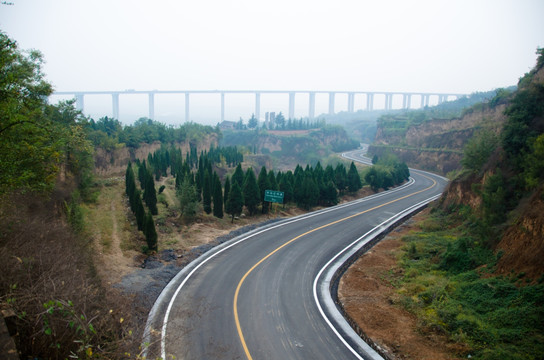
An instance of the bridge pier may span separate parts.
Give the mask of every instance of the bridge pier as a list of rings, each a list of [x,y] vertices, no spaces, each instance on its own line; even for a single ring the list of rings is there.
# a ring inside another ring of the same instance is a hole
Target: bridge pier
[[[225,94],[223,91],[221,94],[221,115],[220,120],[222,123],[225,119]]]
[[[112,106],[113,118],[119,120],[119,93],[112,93]]]
[[[156,94],[185,94],[185,121],[191,121],[190,114],[190,94],[220,94],[221,98],[221,109],[220,120],[225,121],[225,98],[226,94],[255,94],[255,116],[260,120],[261,110],[261,94],[280,94],[289,96],[289,103],[288,118],[293,119],[295,115],[296,103],[296,93],[309,94],[309,103],[308,118],[315,119],[316,103],[316,94],[328,94],[329,98],[329,103],[328,114],[335,114],[335,99],[336,93],[347,94],[348,98],[347,105],[347,111],[351,113],[355,112],[355,96],[359,94],[366,94],[366,111],[374,111],[375,95],[384,95],[385,99],[384,110],[393,110],[393,98],[396,96],[402,96],[402,109],[411,109],[413,95],[420,96],[420,108],[428,107],[430,103],[430,98],[436,96],[439,104],[446,102],[450,99],[458,99],[464,96],[463,94],[445,93],[378,92],[354,91],[326,91],[304,90],[287,90],[283,91],[273,90],[187,90],[171,91],[149,90],[143,91],[127,90],[125,91],[81,91],[59,92],[54,93],[53,96],[64,96],[69,95],[75,98],[75,106],[80,111],[84,111],[85,107],[85,97],[89,95],[110,95],[112,98],[112,107],[113,117],[119,120],[120,112],[119,95],[139,95],[148,94],[148,116],[151,120],[155,118],[155,103],[154,99]]]
[[[429,105],[429,99],[430,95],[428,94],[421,94],[421,106],[419,107],[423,108]]]
[[[258,119],[256,120],[260,120],[260,95],[262,95],[258,92],[256,92],[255,95],[255,117]]]
[[[366,110],[368,111],[372,111],[373,109],[374,97],[374,93],[367,93],[367,99]]]
[[[84,94],[80,93],[76,93],[78,94],[75,94],[76,100],[76,109],[82,112],[84,111]]]
[[[314,119],[315,115],[315,92],[310,92],[309,95],[309,119]]]
[[[349,113],[353,113],[354,111],[354,98],[355,94],[353,92],[349,92],[351,93],[348,93],[348,111]]]
[[[295,92],[289,92],[289,110],[288,119],[294,119],[295,103]]]
[[[190,114],[189,110],[190,102],[190,93],[186,92],[185,95],[185,121],[188,122],[190,121]]]
[[[403,94],[403,109],[410,109],[411,107],[411,94]]]
[[[391,93],[386,93],[385,96],[385,104],[384,109],[387,110],[391,110],[393,105],[393,94]]]
[[[151,91],[148,95],[149,98],[148,103],[149,108],[148,111],[149,119],[153,119],[152,120],[155,118],[154,111],[154,93],[152,92]]]

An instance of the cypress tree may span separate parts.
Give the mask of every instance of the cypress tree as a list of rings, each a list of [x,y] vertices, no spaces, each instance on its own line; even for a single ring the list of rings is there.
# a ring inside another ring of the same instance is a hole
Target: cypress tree
[[[299,201],[299,206],[307,210],[316,205],[318,201],[319,197],[319,189],[313,178],[310,173],[306,173],[302,185],[302,195]]]
[[[275,176],[273,171],[272,170],[268,172],[268,179],[270,187],[269,190],[278,190],[278,184],[276,180],[276,176]]]
[[[297,205],[303,202],[304,200],[302,199],[303,195],[303,182],[304,178],[303,171],[299,171],[301,172],[295,172],[293,186],[293,199]]]
[[[207,213],[205,214],[210,214],[212,210],[211,205],[211,182],[210,175],[207,170],[208,169],[204,170],[204,174],[202,188],[202,196],[203,210]]]
[[[227,176],[225,180],[224,188],[223,203],[226,205],[228,198],[229,193],[231,188],[231,185],[229,177]]]
[[[328,181],[333,181],[333,184],[335,179],[334,173],[334,170],[332,166],[332,165],[329,164],[325,169],[323,179],[324,183],[328,183]]]
[[[351,162],[350,168],[347,175],[348,189],[349,192],[356,192],[360,189],[362,188],[362,183],[360,177],[360,176],[354,163],[355,162]]]
[[[342,195],[347,186],[347,176],[345,167],[342,163],[338,163],[335,169],[335,175],[334,182],[337,188]]]
[[[289,180],[287,176],[283,176],[279,185],[279,187],[280,191],[284,192],[284,205],[289,202],[292,201],[293,197],[293,186],[291,182]]]
[[[141,189],[145,189],[145,183],[147,176],[146,178],[147,173],[146,162],[144,159],[143,161],[138,169],[138,177],[140,184]]]
[[[232,216],[232,224],[236,215],[240,215],[243,209],[244,200],[241,189],[237,182],[233,182],[230,190],[228,199],[226,205],[226,212]]]
[[[135,210],[134,194],[136,190],[136,186],[135,182],[134,173],[132,169],[131,163],[129,162],[126,172],[125,176],[126,186],[126,193],[129,199],[130,207],[133,213]]]
[[[262,213],[264,214],[268,213],[269,209],[269,203],[265,201],[264,200],[265,190],[270,190],[270,186],[267,173],[266,168],[267,167],[263,166],[260,171],[258,178],[258,186],[260,190],[260,200],[262,204]]]
[[[125,177],[126,193],[129,198],[130,198],[135,189],[135,181],[134,174],[132,168],[130,160],[129,162],[126,170]]]
[[[142,231],[144,230],[145,218],[145,212],[142,201],[141,197],[141,193],[139,189],[134,192],[135,204],[135,209],[134,213],[136,218],[138,230]]]
[[[189,177],[186,177],[180,188],[177,193],[180,203],[180,211],[182,216],[187,220],[191,220],[197,214],[199,201],[198,203],[195,186],[191,184]]]
[[[222,189],[221,182],[216,172],[214,172],[213,179],[213,215],[218,218],[223,218],[223,194]]]
[[[252,168],[248,168],[245,179],[243,188],[244,202],[251,216],[255,213],[260,202],[260,193],[255,174]]]
[[[232,176],[231,181],[232,185],[234,182],[237,182],[239,187],[242,188],[244,180],[244,174],[241,165],[242,164],[238,164],[233,175]]]
[[[153,176],[148,171],[146,181],[145,180],[144,200],[151,213],[151,214],[156,215],[158,214],[157,203],[156,191]]]
[[[149,251],[156,251],[157,249],[157,235],[154,222],[151,213],[147,213],[145,223],[145,235],[147,244]]]
[[[329,180],[327,184],[324,187],[324,189],[322,199],[323,203],[330,206],[338,204],[338,192],[332,180]]]
[[[203,180],[202,167],[199,167],[196,174],[194,178],[195,183],[195,187],[197,196],[197,200],[200,201],[202,200],[202,186]]]

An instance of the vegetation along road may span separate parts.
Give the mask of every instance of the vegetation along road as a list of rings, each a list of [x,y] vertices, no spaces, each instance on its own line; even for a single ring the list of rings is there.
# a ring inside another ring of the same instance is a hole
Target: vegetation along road
[[[357,336],[341,316],[330,296],[330,285],[335,269],[361,248],[378,232],[386,228],[416,208],[434,199],[442,193],[447,180],[439,176],[412,170],[411,181],[398,188],[352,202],[272,224],[230,241],[205,254],[187,267],[166,287],[149,316],[146,341],[149,345],[147,357],[202,359],[373,359],[381,357]],[[359,151],[343,154],[350,159],[366,163]]]

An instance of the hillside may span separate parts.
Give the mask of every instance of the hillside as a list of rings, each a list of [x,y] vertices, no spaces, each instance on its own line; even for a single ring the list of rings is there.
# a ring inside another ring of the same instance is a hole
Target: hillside
[[[324,126],[326,127],[302,131],[281,131],[251,130],[225,131],[220,142],[220,146],[235,146],[244,147],[253,153],[262,154],[269,157],[275,168],[281,170],[293,168],[298,164],[303,164],[307,163],[314,164],[326,158],[334,153],[356,148],[359,144],[351,139],[343,128],[338,126]]]
[[[467,139],[460,162],[461,168],[439,201],[386,239],[358,260],[349,270],[340,284],[339,298],[349,316],[382,348],[389,359],[538,359],[544,352],[544,265],[541,260],[544,254],[544,51],[540,48],[536,67],[520,79],[517,91],[504,97],[476,116],[482,129],[487,124],[503,124],[492,128],[494,132],[479,132]],[[471,124],[471,117],[482,105],[470,109],[456,122]],[[446,127],[444,123],[435,127],[436,134]],[[430,131],[419,138],[426,140],[434,134]]]
[[[373,155],[382,156],[387,153],[392,152],[411,166],[436,172],[444,175],[451,171],[460,169],[464,147],[473,136],[482,132],[489,132],[498,133],[505,120],[503,113],[505,109],[504,102],[511,90],[500,90],[496,92],[479,93],[431,108],[384,115],[378,121],[376,136],[368,151]],[[486,101],[472,105],[482,99]]]

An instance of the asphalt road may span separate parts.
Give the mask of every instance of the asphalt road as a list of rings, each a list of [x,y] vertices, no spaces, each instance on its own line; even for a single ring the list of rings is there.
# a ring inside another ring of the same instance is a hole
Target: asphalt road
[[[210,251],[185,268],[164,290],[150,314],[145,340],[149,345],[148,358],[209,359],[375,359],[381,358],[371,348],[359,339],[339,314],[329,294],[330,283],[336,269],[371,238],[402,216],[439,195],[448,181],[444,178],[427,173],[411,170],[412,181],[402,187],[349,203],[273,224],[232,240]],[[364,162],[359,152],[351,152],[343,155],[353,160]]]

